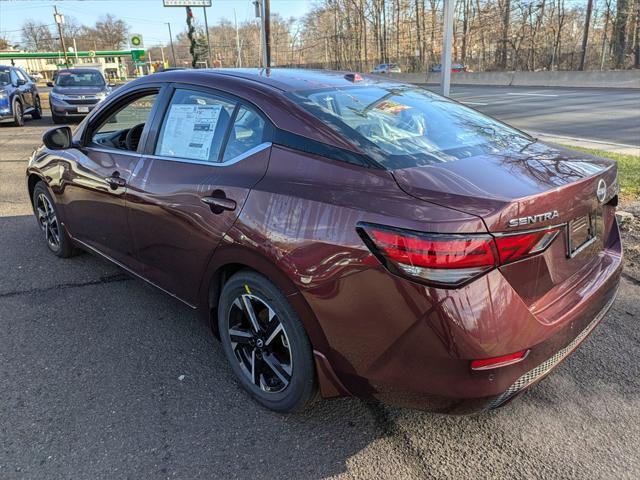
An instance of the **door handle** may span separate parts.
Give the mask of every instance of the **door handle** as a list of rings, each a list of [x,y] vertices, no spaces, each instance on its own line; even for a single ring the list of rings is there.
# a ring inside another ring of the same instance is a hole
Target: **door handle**
[[[126,185],[126,181],[122,178],[120,177],[118,172],[114,172],[113,176],[108,177],[105,179],[106,181],[109,185],[112,190],[115,190],[120,187],[125,187]]]
[[[210,206],[214,213],[222,213],[222,211],[227,210],[231,211],[235,210],[237,205],[235,201],[231,199],[223,197],[206,196],[201,198],[201,201]]]

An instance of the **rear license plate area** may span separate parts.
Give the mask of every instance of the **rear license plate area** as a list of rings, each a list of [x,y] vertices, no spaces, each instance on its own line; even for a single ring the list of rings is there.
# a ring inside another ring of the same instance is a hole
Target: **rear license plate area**
[[[587,215],[576,218],[568,222],[567,227],[567,254],[569,258],[573,258],[590,245],[594,243],[597,239],[598,212],[596,210]]]

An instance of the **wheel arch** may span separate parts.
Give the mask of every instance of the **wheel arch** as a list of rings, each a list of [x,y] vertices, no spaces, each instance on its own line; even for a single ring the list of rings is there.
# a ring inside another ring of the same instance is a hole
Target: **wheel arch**
[[[220,293],[225,282],[235,273],[243,269],[250,269],[264,276],[278,287],[287,298],[300,318],[314,348],[325,350],[327,346],[327,341],[312,310],[295,284],[279,266],[276,262],[256,251],[236,244],[218,246],[204,275],[199,294],[199,307],[206,313],[206,317],[213,330],[217,334],[216,310]]]
[[[33,195],[36,184],[40,181],[45,182],[43,183],[47,184],[46,180],[38,174],[32,172],[28,174],[27,183],[29,195],[29,199],[33,207]]]
[[[218,247],[206,272],[200,290],[200,308],[205,314],[204,316],[215,336],[219,338],[219,334],[217,326],[217,307],[220,293],[224,284],[232,275],[241,270],[246,269],[254,271],[264,276],[275,284],[285,296],[298,315],[309,338],[312,347],[316,372],[321,395],[326,398],[351,395],[334,370],[326,354],[331,351],[326,338],[315,315],[302,294],[291,279],[271,260],[257,252],[235,244],[226,247],[222,246]]]

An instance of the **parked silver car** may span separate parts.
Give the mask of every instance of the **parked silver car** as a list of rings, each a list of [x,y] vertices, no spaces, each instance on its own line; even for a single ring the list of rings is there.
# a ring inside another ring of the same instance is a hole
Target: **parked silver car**
[[[371,74],[382,74],[397,73],[401,73],[401,70],[398,64],[392,63],[384,63],[378,65],[372,70]]]
[[[53,87],[49,95],[49,103],[54,123],[64,123],[70,118],[77,118],[86,116],[93,108],[111,92],[111,88],[100,71],[95,69],[72,68],[59,71],[54,82],[47,82],[48,86]]]

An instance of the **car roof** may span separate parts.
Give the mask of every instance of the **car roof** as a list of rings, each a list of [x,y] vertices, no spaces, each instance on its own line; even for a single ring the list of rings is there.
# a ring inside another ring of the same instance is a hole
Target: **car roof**
[[[171,75],[172,79],[188,82],[190,77],[195,78],[200,78],[204,75],[233,77],[251,81],[286,92],[291,91],[346,87],[357,85],[366,85],[382,83],[388,83],[379,80],[368,78],[356,82],[349,80],[344,76],[353,72],[301,69],[295,69],[273,68],[269,69],[249,68],[226,68],[222,69],[197,69],[177,70],[169,72],[162,72],[146,77],[150,80],[154,77],[158,78]]]
[[[67,72],[74,73],[92,73],[96,72],[98,73],[102,73],[99,69],[95,68],[71,68],[67,69],[62,69],[57,72],[60,73]]]

